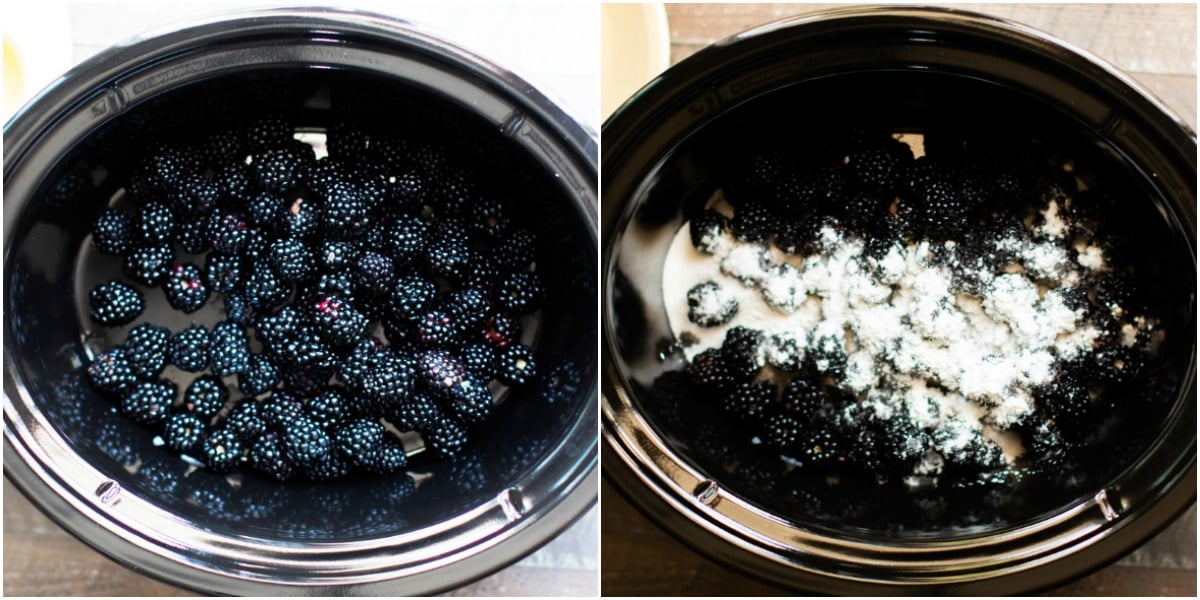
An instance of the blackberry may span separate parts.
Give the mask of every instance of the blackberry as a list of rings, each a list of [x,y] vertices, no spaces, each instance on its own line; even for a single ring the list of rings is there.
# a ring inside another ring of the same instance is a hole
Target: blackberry
[[[123,347],[115,346],[100,354],[96,355],[87,368],[87,375],[92,386],[104,393],[115,395],[121,394],[131,389],[138,383],[138,379]]]
[[[316,329],[325,341],[336,347],[343,347],[355,343],[366,333],[368,322],[367,317],[358,312],[350,302],[336,296],[325,296],[319,298],[312,307],[312,321]]]
[[[397,265],[407,265],[419,259],[424,255],[429,234],[428,227],[419,218],[408,216],[402,216],[388,226],[385,236],[387,251]]]
[[[144,323],[131,329],[124,343],[125,353],[134,372],[141,379],[153,379],[159,377],[166,365],[166,355],[170,333],[166,328],[148,323]]]
[[[353,279],[356,285],[369,296],[384,297],[392,291],[395,280],[394,264],[391,258],[377,252],[369,250],[362,253],[355,262],[353,272]]]
[[[121,401],[120,407],[123,414],[135,422],[147,425],[156,425],[162,423],[167,416],[174,402],[177,389],[174,383],[167,380],[160,380],[142,382],[126,392]]]
[[[905,167],[912,159],[910,150],[903,144],[897,144],[882,148],[867,148],[851,154],[847,166],[848,173],[863,189],[874,192],[889,192],[898,188],[904,176]]]
[[[339,161],[347,163],[366,160],[369,156],[368,148],[371,144],[371,138],[362,130],[354,126],[340,122],[334,124],[328,129],[326,145],[328,149],[330,157]]]
[[[539,379],[538,388],[538,393],[541,398],[550,403],[564,403],[575,397],[583,386],[583,374],[579,366],[574,362],[568,359],[560,359],[543,371]]]
[[[520,343],[515,343],[502,350],[498,358],[500,368],[497,378],[502,382],[509,385],[525,385],[534,382],[538,374],[538,364],[533,355],[532,348]]]
[[[441,416],[428,425],[422,432],[422,436],[428,448],[442,458],[452,459],[461,454],[468,441],[468,434],[463,426],[447,416]]]
[[[728,323],[737,313],[739,309],[739,304],[736,298],[724,290],[713,281],[707,281],[694,286],[688,290],[687,295],[689,321],[703,327],[715,327]]]
[[[199,217],[209,214],[216,206],[222,193],[219,184],[199,175],[192,175],[184,179],[179,186],[170,190],[167,198],[173,210],[179,215],[187,217]]]
[[[804,423],[791,414],[779,412],[775,412],[767,417],[764,426],[764,434],[763,439],[764,443],[773,448],[784,451],[789,450],[799,442],[803,433]]]
[[[215,178],[218,188],[222,194],[240,203],[249,203],[254,196],[252,186],[243,157],[234,162],[226,163],[217,170]]]
[[[802,434],[801,439],[797,448],[801,462],[807,465],[829,465],[837,462],[842,450],[842,437],[827,423],[822,421],[814,423]]]
[[[452,281],[458,281],[470,274],[471,260],[471,251],[465,238],[449,233],[449,227],[443,227],[431,237],[428,243],[425,258],[425,266],[428,271],[436,276],[444,277]]]
[[[265,116],[250,123],[244,131],[245,150],[252,152],[260,151],[281,146],[294,140],[294,128],[279,116]]]
[[[202,325],[194,324],[188,328],[173,335],[167,345],[167,356],[170,363],[181,370],[189,372],[199,372],[207,369],[209,362],[208,356],[209,338],[208,330]]]
[[[363,417],[354,419],[336,429],[333,433],[333,443],[337,451],[355,465],[363,465],[368,461],[368,457],[384,442],[385,427],[376,419]]]
[[[402,402],[410,393],[415,383],[416,369],[410,356],[396,354],[390,350],[375,356],[373,368],[362,379],[360,390],[372,404],[380,409],[384,409]]]
[[[486,264],[494,264],[503,270],[516,272],[525,271],[533,261],[536,239],[533,234],[523,229],[514,229],[496,244]]]
[[[689,377],[693,384],[711,390],[731,389],[736,383],[735,377],[731,374],[723,356],[719,349],[707,349],[698,354],[684,367],[684,371]]]
[[[361,192],[357,187],[346,184],[337,184],[330,187],[325,191],[321,214],[321,228],[327,238],[350,238],[355,237],[368,228],[370,224],[371,217],[369,213],[370,208],[361,196]]]
[[[783,389],[781,397],[781,409],[787,413],[797,417],[806,422],[814,419],[824,408],[826,401],[826,397],[821,387],[817,384],[801,376],[796,376]]]
[[[209,242],[210,248],[218,252],[230,254],[240,254],[244,249],[249,239],[249,226],[241,214],[225,210],[214,210],[205,221],[205,232]]]
[[[296,473],[296,468],[285,457],[282,437],[278,432],[268,431],[255,438],[248,454],[249,461],[252,466],[279,481],[284,481],[291,478]]]
[[[301,415],[281,426],[284,454],[289,462],[298,466],[309,466],[320,460],[330,452],[332,444],[328,434],[315,422],[306,416]]]
[[[193,414],[184,412],[171,414],[165,419],[163,433],[163,437],[168,447],[178,452],[187,452],[197,449],[205,439],[206,425],[200,418]]]
[[[444,392],[465,380],[467,371],[464,364],[447,350],[441,349],[425,350],[417,356],[418,373],[423,383],[427,388],[436,392]]]
[[[474,329],[488,316],[492,307],[486,294],[481,290],[474,288],[466,288],[449,292],[444,299],[443,305],[453,317],[458,327],[464,330]]]
[[[257,311],[249,304],[244,295],[238,292],[231,292],[226,294],[223,302],[225,315],[228,320],[242,326],[249,326],[253,323],[257,316]]]
[[[710,209],[705,209],[701,214],[690,220],[689,225],[689,231],[692,243],[698,252],[710,255],[714,253],[716,240],[726,231],[730,228],[729,220],[717,211]]]
[[[182,406],[186,411],[193,413],[206,420],[211,418],[221,411],[229,400],[229,393],[224,383],[217,376],[206,374],[196,378],[185,388]]]
[[[410,274],[400,276],[394,283],[389,297],[388,306],[392,316],[404,320],[412,320],[417,318],[431,307],[437,295],[437,284],[431,280],[419,275]]]
[[[207,219],[203,217],[189,219],[179,222],[175,232],[174,240],[181,245],[186,253],[193,254],[201,254],[207,252],[211,247],[207,232]]]
[[[284,283],[294,283],[303,279],[308,275],[312,264],[312,256],[307,246],[299,240],[292,238],[281,238],[272,243],[268,251],[268,259],[279,280]]]
[[[1096,352],[1094,356],[1095,372],[1103,383],[1119,385],[1131,384],[1139,380],[1140,376],[1147,367],[1147,357],[1145,351],[1137,347],[1116,346],[1102,349]]]
[[[810,346],[808,350],[808,360],[816,371],[820,373],[839,377],[844,374],[847,361],[844,340],[832,334],[817,337]]]
[[[100,253],[121,256],[126,252],[130,245],[133,226],[132,222],[128,215],[122,211],[110,208],[106,208],[95,222],[92,229],[93,244]]]
[[[316,255],[316,263],[323,272],[329,274],[339,274],[351,267],[361,252],[350,242],[337,240],[322,240]]]
[[[311,147],[302,144],[303,148],[298,145],[286,144],[276,149],[266,150],[252,155],[252,161],[249,165],[250,178],[263,190],[269,193],[280,194],[286,193],[299,185],[301,174],[308,160],[312,160]],[[308,157],[303,153],[308,152]]]
[[[241,288],[242,294],[248,306],[258,312],[265,312],[284,302],[290,292],[290,288],[280,281],[267,260],[260,259],[251,262],[250,267],[242,282]]]
[[[762,348],[765,338],[764,334],[760,331],[742,326],[736,326],[727,331],[724,341],[720,349],[724,362],[731,374],[742,379],[750,379],[756,376],[765,364],[766,360]]]
[[[125,258],[122,264],[122,272],[129,278],[136,282],[146,286],[157,286],[165,277],[172,263],[173,255],[171,247],[165,246],[135,246]]]
[[[258,413],[269,429],[281,429],[288,423],[300,417],[304,413],[303,402],[289,390],[277,390],[259,404]]]
[[[407,465],[407,452],[401,443],[394,438],[388,437],[367,456],[364,466],[368,471],[378,474],[389,474],[401,472]]]
[[[292,194],[285,199],[282,212],[276,223],[276,232],[283,237],[291,237],[299,239],[307,239],[312,237],[318,232],[320,215],[318,203],[300,194]]]
[[[171,307],[186,314],[195,312],[204,306],[208,299],[209,292],[203,281],[203,275],[199,267],[190,263],[176,265],[169,270],[162,284],[163,290],[168,302]]]
[[[284,201],[282,197],[268,192],[260,192],[250,197],[246,203],[246,215],[249,223],[261,228],[269,230],[275,227],[282,217],[284,210]]]
[[[222,321],[213,327],[210,338],[209,355],[211,372],[215,375],[223,377],[246,372],[250,365],[250,353],[244,329],[235,323],[228,321]]]
[[[441,412],[433,398],[428,394],[419,391],[411,394],[401,403],[395,406],[387,415],[388,420],[398,429],[402,431],[411,431],[427,429],[441,418]]]
[[[507,310],[516,315],[528,314],[540,308],[544,292],[540,277],[536,273],[516,272],[503,277],[498,283],[495,295],[500,304]]]
[[[126,283],[115,280],[100,284],[89,292],[90,317],[99,324],[107,326],[114,326],[128,324],[137,318],[143,311],[145,303],[141,293]]]
[[[184,178],[197,170],[199,166],[199,155],[190,149],[180,146],[169,146],[161,144],[150,149],[149,153],[143,164],[143,169],[151,185],[158,190],[168,190],[181,184]]]
[[[373,367],[375,360],[387,347],[378,339],[369,336],[360,339],[343,359],[338,370],[338,377],[348,386],[352,389],[360,389],[364,378]]]
[[[206,256],[204,274],[204,284],[213,292],[224,294],[228,294],[236,290],[240,281],[241,271],[241,258],[236,255],[212,252]]]
[[[801,341],[794,336],[787,333],[776,333],[766,340],[762,348],[765,360],[771,366],[784,371],[793,372],[801,370],[804,364],[804,346]]]
[[[242,441],[234,431],[226,428],[221,428],[211,431],[204,439],[201,449],[206,465],[211,469],[218,472],[227,472],[240,465],[245,448]]]
[[[349,462],[336,453],[330,452],[322,458],[307,466],[306,471],[307,475],[312,479],[317,481],[339,479],[350,474],[351,470],[351,466]]]
[[[775,219],[766,208],[759,204],[750,202],[739,205],[735,210],[734,215],[730,222],[730,228],[736,238],[742,242],[757,243],[765,242],[770,234],[775,228]]]
[[[483,422],[491,412],[493,402],[493,397],[485,379],[469,375],[465,375],[462,379],[443,389],[443,396],[448,413],[463,423],[468,424]]]
[[[499,240],[504,238],[513,225],[512,219],[508,216],[511,211],[502,200],[492,198],[479,201],[468,216],[468,229],[477,239],[492,240]]]
[[[245,145],[242,135],[234,129],[227,129],[209,135],[199,144],[199,149],[206,163],[210,166],[216,166],[241,160],[245,155]]]
[[[721,408],[724,413],[735,418],[749,422],[758,422],[764,419],[771,408],[775,403],[776,389],[773,384],[766,382],[743,381],[735,386],[729,393],[721,397]]]
[[[338,428],[355,416],[359,408],[359,403],[349,396],[343,388],[330,386],[324,389],[305,404],[305,409],[309,417],[325,430],[332,431]]]
[[[485,343],[479,342],[464,345],[458,352],[458,356],[468,372],[485,379],[492,379],[497,371],[497,351],[491,346]]]
[[[246,441],[254,439],[266,431],[268,426],[265,420],[260,414],[261,403],[251,398],[243,398],[235,403],[223,422],[223,426],[234,434],[241,440]]]
[[[316,296],[337,296],[349,301],[353,301],[354,297],[354,285],[349,274],[345,271],[334,273],[326,273],[319,276],[314,284],[307,290]]]
[[[249,361],[249,365],[246,371],[237,374],[238,389],[247,396],[256,396],[272,390],[279,383],[279,370],[267,354],[251,354]]]
[[[459,331],[454,318],[450,312],[440,309],[435,309],[424,314],[415,324],[417,339],[422,343],[432,346],[449,346],[458,343]]]

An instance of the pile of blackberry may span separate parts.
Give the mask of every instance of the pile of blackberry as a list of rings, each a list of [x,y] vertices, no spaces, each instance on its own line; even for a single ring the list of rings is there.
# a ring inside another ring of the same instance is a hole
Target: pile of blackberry
[[[110,328],[134,323],[159,293],[173,309],[190,315],[210,303],[221,302],[224,319],[210,326],[195,323],[175,333],[148,321],[132,327],[124,342],[97,355],[86,370],[95,389],[114,400],[123,414],[160,435],[166,446],[220,472],[246,465],[275,478],[332,479],[359,472],[388,473],[405,470],[409,451],[398,434],[415,431],[434,455],[457,458],[494,411],[496,384],[528,387],[552,400],[573,392],[580,382],[565,361],[544,368],[533,349],[522,342],[522,318],[539,311],[545,288],[534,263],[537,236],[523,225],[509,199],[486,195],[443,147],[391,135],[374,135],[345,123],[329,127],[320,159],[314,145],[297,140],[294,124],[268,116],[243,129],[220,132],[198,142],[162,143],[150,149],[124,188],[130,209],[105,208],[91,231],[96,251],[118,257],[125,279],[101,283],[89,293],[92,320]],[[163,374],[168,365],[195,378],[182,390]]]
[[[1059,364],[1053,381],[1035,392],[1036,410],[1015,428],[1026,450],[1013,469],[994,445],[966,448],[957,464],[947,461],[933,488],[913,482],[930,445],[927,432],[905,417],[880,419],[861,405],[864,399],[839,387],[847,358],[841,339],[829,344],[816,340],[791,352],[758,330],[742,326],[730,327],[721,346],[702,350],[680,368],[662,373],[643,394],[657,423],[706,467],[759,498],[773,497],[801,515],[821,515],[874,527],[931,526],[946,512],[968,521],[976,507],[1023,503],[1012,491],[1023,484],[1073,488],[1083,483],[1089,464],[1126,460],[1127,447],[1106,437],[1120,419],[1140,419],[1141,400],[1121,406],[1113,398],[1128,397],[1155,403],[1144,384],[1152,376],[1153,344],[1143,329],[1133,344],[1122,340],[1121,325],[1154,310],[1141,290],[1114,199],[1088,186],[1089,174],[1073,172],[1075,165],[1038,144],[1006,147],[1005,141],[926,132],[923,156],[915,157],[911,147],[888,133],[844,135],[833,142],[759,150],[732,164],[712,182],[733,211],[730,217],[709,205],[686,208],[692,244],[702,254],[713,254],[710,235],[729,234],[744,243],[772,245],[785,254],[804,256],[822,253],[821,229],[828,227],[863,241],[866,258],[880,260],[894,247],[928,241],[937,259],[1005,271],[1014,259],[995,253],[995,239],[1037,239],[1042,210],[1051,199],[1076,226],[1062,244],[1095,244],[1102,248],[1108,268],[1093,273],[1073,300],[1086,322],[1103,324],[1093,351]],[[978,296],[980,283],[965,276],[952,282],[956,293]],[[722,326],[729,318],[706,321],[688,317],[697,327]],[[702,290],[688,291],[689,305]],[[901,495],[879,494],[892,487]],[[959,494],[972,498],[954,505]]]

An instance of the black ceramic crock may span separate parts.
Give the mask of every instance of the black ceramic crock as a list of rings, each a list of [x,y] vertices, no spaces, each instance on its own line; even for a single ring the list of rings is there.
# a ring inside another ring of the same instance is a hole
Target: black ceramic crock
[[[96,549],[135,570],[201,592],[243,595],[342,594],[418,595],[451,588],[500,569],[552,539],[592,505],[597,496],[596,360],[596,139],[590,131],[522,79],[487,60],[416,26],[367,13],[290,8],[222,17],[152,34],[101,53],[66,74],[16,115],[4,129],[4,466],[6,476],[53,520]],[[90,357],[120,337],[96,329],[86,316],[87,290],[104,274],[88,240],[91,218],[121,193],[119,187],[142,150],[165,136],[234,127],[268,115],[282,116],[314,133],[341,121],[415,134],[476,159],[480,177],[494,177],[528,212],[550,221],[556,234],[538,264],[555,299],[529,326],[537,357],[572,360],[582,371],[575,395],[550,404],[529,391],[511,391],[495,410],[493,426],[476,434],[465,460],[440,462],[418,452],[410,457],[411,477],[363,479],[351,483],[275,482],[251,474],[224,476],[193,467],[154,444],[151,435],[121,417],[91,390],[81,373]]]
[[[1108,564],[1150,538],[1195,501],[1195,221],[1196,142],[1189,128],[1135,82],[1094,56],[1019,24],[957,10],[893,7],[848,9],[784,20],[720,41],[669,69],[633,96],[605,124],[602,131],[602,458],[605,475],[652,519],[704,555],[765,580],[800,591],[843,594],[1011,594],[1049,587]],[[1125,209],[1132,223],[1146,223],[1156,233],[1140,251],[1159,259],[1162,277],[1154,283],[1178,335],[1166,360],[1170,374],[1152,390],[1162,412],[1130,437],[1139,439],[1104,478],[1047,505],[1032,497],[1030,514],[980,527],[899,533],[850,527],[775,511],[771,498],[747,496],[718,469],[704,468],[645,407],[646,381],[637,381],[636,368],[672,339],[662,304],[661,272],[667,246],[638,240],[666,239],[686,221],[687,206],[710,197],[709,171],[727,162],[726,147],[743,147],[756,136],[777,141],[803,124],[843,123],[849,130],[858,121],[895,127],[898,133],[961,126],[1008,133],[1036,130],[1097,165],[1129,194]]]

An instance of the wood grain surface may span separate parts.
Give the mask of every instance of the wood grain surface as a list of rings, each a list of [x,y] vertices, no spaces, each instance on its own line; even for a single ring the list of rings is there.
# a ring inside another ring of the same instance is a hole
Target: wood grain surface
[[[1196,128],[1196,4],[972,4],[961,8],[1010,19],[1042,30],[1113,63],[1159,97],[1191,127]],[[708,560],[668,534],[630,504],[607,480],[601,491],[601,594],[619,596],[760,596],[791,595],[789,591],[760,582]],[[1085,596],[1196,596],[1196,511],[1195,506],[1150,542],[1113,565],[1042,595]],[[769,22],[809,12],[844,7],[837,4],[794,3],[790,4],[666,4],[673,65],[717,40]]]

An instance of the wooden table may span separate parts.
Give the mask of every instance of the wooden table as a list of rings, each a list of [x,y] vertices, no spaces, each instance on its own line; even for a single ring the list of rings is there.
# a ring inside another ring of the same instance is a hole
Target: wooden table
[[[1008,18],[1042,29],[1111,61],[1156,94],[1194,129],[1196,124],[1196,5],[970,5],[971,10]],[[710,595],[757,596],[789,595],[789,591],[768,585],[709,561],[668,534],[634,508],[607,480],[601,491],[601,591],[603,595],[632,596]],[[1159,536],[1121,561],[1088,576],[1049,592],[1044,595],[1139,596],[1196,596],[1196,513],[1195,506]],[[821,4],[667,4],[672,63],[678,62],[714,41],[764,23],[805,12],[841,6]]]

